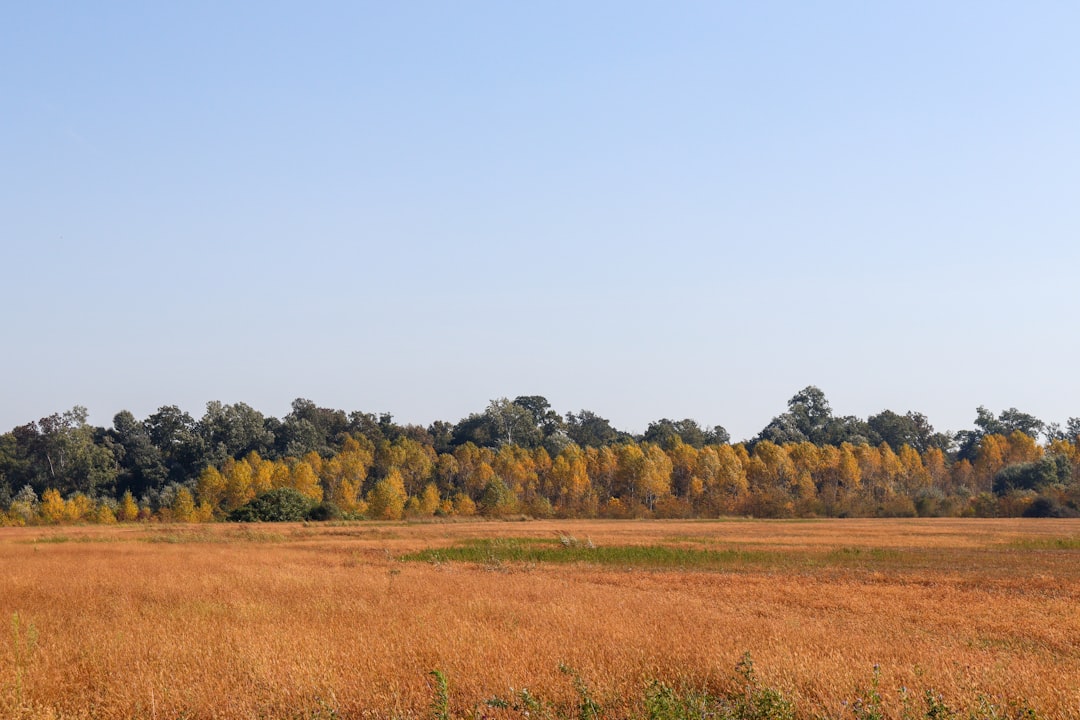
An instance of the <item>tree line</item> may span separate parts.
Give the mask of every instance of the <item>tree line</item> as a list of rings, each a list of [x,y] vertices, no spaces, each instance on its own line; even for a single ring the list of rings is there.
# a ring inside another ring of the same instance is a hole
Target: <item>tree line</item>
[[[165,406],[141,421],[125,410],[117,414],[109,428],[91,426],[81,406],[15,428],[0,436],[0,524],[154,520],[183,521],[526,515],[536,517],[708,517],[749,514],[756,517],[994,515],[1080,515],[1080,418],[1071,418],[1063,425],[1047,424],[1014,408],[995,414],[980,406],[971,430],[938,433],[921,413],[884,411],[865,419],[834,415],[823,391],[810,385],[791,398],[786,409],[750,440],[734,443],[723,426],[704,427],[692,419],[654,421],[638,436],[616,429],[604,418],[588,410],[558,414],[543,396],[501,398],[456,423],[437,421],[427,427],[395,424],[391,415],[333,410],[297,398],[284,418],[269,417],[246,405],[211,402],[198,420],[175,406]]]

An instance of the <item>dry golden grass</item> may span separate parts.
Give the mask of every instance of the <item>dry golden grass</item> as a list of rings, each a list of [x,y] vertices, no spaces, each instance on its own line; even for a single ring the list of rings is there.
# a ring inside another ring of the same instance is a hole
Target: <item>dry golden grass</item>
[[[309,717],[321,708],[344,717],[431,716],[432,668],[447,673],[454,712],[465,714],[479,701],[523,686],[553,701],[571,703],[574,691],[559,663],[574,667],[614,718],[632,713],[649,678],[723,688],[744,651],[751,651],[762,682],[792,696],[804,711],[838,717],[879,665],[882,693],[891,698],[902,685],[917,693],[932,687],[956,705],[972,704],[978,694],[1023,698],[1047,717],[1080,719],[1080,524],[1054,520],[831,520],[810,522],[466,522],[430,524],[144,526],[4,529],[0,533],[0,614],[5,624],[0,651],[0,713],[10,717],[175,718]],[[564,534],[599,545],[662,545],[764,551],[766,558],[705,570],[562,564],[403,562],[403,554],[485,538],[557,538]],[[27,641],[28,623],[36,629],[37,643]],[[9,622],[18,614],[19,638]]]

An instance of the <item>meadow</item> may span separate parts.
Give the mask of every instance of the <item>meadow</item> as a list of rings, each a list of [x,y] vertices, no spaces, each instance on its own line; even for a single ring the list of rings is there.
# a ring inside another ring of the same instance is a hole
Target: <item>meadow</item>
[[[791,521],[481,521],[436,523],[168,524],[0,529],[0,715],[16,718],[685,717],[915,718],[1080,718],[1080,525],[1074,520],[974,519]]]

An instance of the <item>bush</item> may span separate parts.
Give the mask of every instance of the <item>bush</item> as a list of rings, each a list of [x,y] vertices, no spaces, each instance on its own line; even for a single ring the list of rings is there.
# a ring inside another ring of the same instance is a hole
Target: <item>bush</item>
[[[489,481],[485,486],[478,504],[481,514],[488,516],[502,516],[514,512],[516,501],[514,495],[502,480],[497,477]]]
[[[1057,484],[1063,485],[1068,483],[1071,477],[1071,464],[1066,456],[1050,454],[1037,461],[1010,465],[996,474],[993,481],[993,491],[998,494],[1004,494],[1012,490],[1041,490],[1049,486]]]
[[[296,522],[306,520],[313,509],[313,501],[294,488],[278,488],[267,491],[229,514],[228,520],[238,522]]]
[[[307,518],[314,521],[327,521],[341,519],[343,514],[339,506],[332,502],[328,501],[324,501],[316,505],[309,511]]]
[[[1055,498],[1043,495],[1041,495],[1034,500],[1023,512],[1023,516],[1030,518],[1063,518],[1074,517],[1078,514],[1076,512],[1058,502]]]

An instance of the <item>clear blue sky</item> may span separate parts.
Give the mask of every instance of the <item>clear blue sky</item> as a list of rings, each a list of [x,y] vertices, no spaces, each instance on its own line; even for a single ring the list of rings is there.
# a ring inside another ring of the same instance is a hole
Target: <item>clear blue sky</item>
[[[755,434],[806,384],[821,386],[838,414],[922,411],[939,430],[971,427],[977,405],[1020,408],[1050,422],[1080,414],[1080,285],[1080,5],[1066,2],[574,2],[16,3],[0,11],[0,288],[4,341],[0,358],[0,431],[80,403],[100,425],[124,408],[142,417],[169,403],[201,416],[206,401],[241,402],[280,418],[296,396],[345,410],[390,411],[403,423],[459,419],[497,397],[542,393],[562,412],[587,408],[634,432],[661,416],[726,426],[737,440]]]

